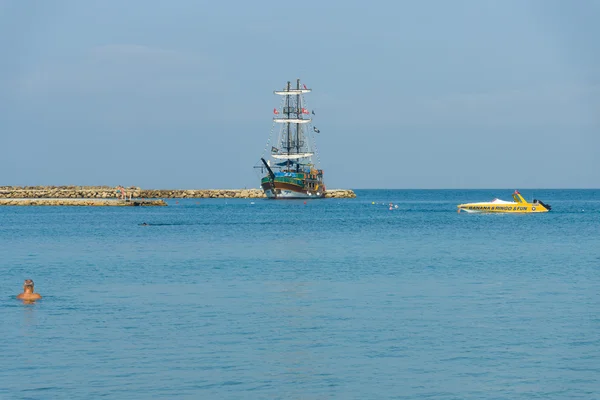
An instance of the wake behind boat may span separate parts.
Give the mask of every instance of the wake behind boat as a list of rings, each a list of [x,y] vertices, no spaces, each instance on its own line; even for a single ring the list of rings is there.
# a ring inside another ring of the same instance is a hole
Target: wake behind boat
[[[261,187],[268,199],[296,199],[319,198],[325,197],[326,188],[323,179],[323,170],[317,168],[313,161],[313,157],[316,153],[314,134],[320,132],[316,127],[312,126],[311,114],[315,115],[314,111],[309,113],[303,95],[312,92],[305,85],[301,85],[298,78],[296,88],[292,88],[289,80],[285,89],[281,91],[274,91],[274,94],[283,96],[282,107],[274,110],[273,128],[277,123],[282,125],[276,142],[272,144],[270,135],[265,151],[271,146],[269,158],[261,157],[262,165],[258,166],[265,175],[261,180]]]
[[[512,196],[514,201],[513,202],[496,199],[490,202],[483,202],[462,204],[457,206],[458,208],[457,213],[463,210],[469,213],[534,213],[547,212],[551,210],[551,206],[542,202],[542,201],[534,199],[532,203],[527,202],[516,189]]]

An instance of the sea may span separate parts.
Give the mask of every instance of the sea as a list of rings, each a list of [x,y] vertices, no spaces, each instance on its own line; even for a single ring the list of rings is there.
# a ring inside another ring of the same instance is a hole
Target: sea
[[[600,399],[600,190],[521,190],[527,200],[538,199],[552,206],[552,212],[537,214],[457,214],[457,203],[511,199],[512,189],[488,190],[356,190],[357,199],[292,200],[238,199],[167,199],[168,207],[0,207],[0,399],[586,399]],[[44,298],[31,305],[15,299],[27,277]]]

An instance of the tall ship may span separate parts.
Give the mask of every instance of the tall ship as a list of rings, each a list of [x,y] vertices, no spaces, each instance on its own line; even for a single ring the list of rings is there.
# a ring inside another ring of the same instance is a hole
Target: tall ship
[[[316,112],[308,110],[304,96],[312,91],[297,79],[295,87],[288,81],[284,90],[274,91],[275,95],[282,96],[280,107],[273,110],[275,115],[269,138],[259,166],[262,172],[261,187],[268,199],[300,199],[321,198],[325,197],[326,189],[323,178],[323,170],[318,168],[312,158],[318,158],[316,146],[315,135],[320,132],[312,123],[312,117]],[[278,130],[277,140],[271,141],[274,130]]]

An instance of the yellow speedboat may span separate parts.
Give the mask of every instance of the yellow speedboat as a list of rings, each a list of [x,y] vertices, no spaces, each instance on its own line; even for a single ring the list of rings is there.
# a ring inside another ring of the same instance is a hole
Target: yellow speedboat
[[[551,206],[542,202],[542,201],[534,199],[532,203],[527,202],[516,189],[512,196],[514,200],[513,202],[496,199],[490,202],[469,203],[458,205],[458,213],[463,210],[469,213],[532,213],[547,212],[551,210]]]

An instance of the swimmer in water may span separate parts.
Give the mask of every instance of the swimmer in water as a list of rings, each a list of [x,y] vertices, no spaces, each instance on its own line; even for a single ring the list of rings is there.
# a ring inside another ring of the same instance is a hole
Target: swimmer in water
[[[143,226],[148,226],[149,224],[145,222],[139,225]]]
[[[24,282],[23,291],[24,292],[18,295],[17,294],[17,299],[20,299],[26,301],[32,302],[36,300],[40,299],[43,297],[39,294],[34,292],[34,282],[30,279],[26,279]]]

